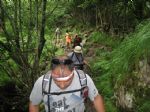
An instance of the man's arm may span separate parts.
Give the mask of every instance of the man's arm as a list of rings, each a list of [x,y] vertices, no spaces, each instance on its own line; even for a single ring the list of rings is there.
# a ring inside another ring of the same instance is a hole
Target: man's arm
[[[90,67],[87,61],[84,59],[83,62],[84,64]]]
[[[93,104],[94,102],[94,106],[97,112],[105,112],[104,104],[103,101],[102,97],[98,94],[94,99]]]
[[[29,100],[30,101],[29,106],[29,112],[39,112],[39,108],[41,108],[39,106],[43,98],[42,91],[42,83],[44,75],[42,75],[42,76],[38,78],[38,79],[35,83],[30,95]]]
[[[39,112],[39,105],[33,105],[31,101],[29,105],[29,112]]]
[[[97,88],[96,88],[94,83],[92,79],[91,80],[90,76],[86,75],[87,77],[87,83],[89,90],[88,94],[89,92],[88,96],[93,103],[95,108],[97,112],[105,112],[104,104],[103,99],[101,96],[98,92]]]

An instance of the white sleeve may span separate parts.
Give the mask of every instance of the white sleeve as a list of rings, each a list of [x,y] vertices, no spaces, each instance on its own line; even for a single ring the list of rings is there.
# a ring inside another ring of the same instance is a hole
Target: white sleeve
[[[92,102],[93,100],[94,102],[94,98],[99,94],[97,89],[93,81],[90,76],[86,75],[87,79],[87,85],[89,90],[88,91],[88,96]]]
[[[33,105],[36,105],[40,104],[43,98],[42,91],[42,86],[43,76],[41,76],[35,83],[31,93],[30,96],[30,101],[31,101]]]

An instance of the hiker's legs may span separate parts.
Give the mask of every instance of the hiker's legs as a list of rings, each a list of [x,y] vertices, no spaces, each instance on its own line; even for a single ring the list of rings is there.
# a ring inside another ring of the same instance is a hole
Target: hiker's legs
[[[69,46],[69,42],[66,42],[66,47],[68,50]]]
[[[55,37],[55,44],[57,44],[58,34],[56,34]]]
[[[60,34],[58,34],[57,37],[57,43],[60,44]]]
[[[70,50],[71,46],[71,40],[69,40],[68,42],[69,46],[68,44]]]
[[[68,41],[68,49],[70,49],[70,43]]]

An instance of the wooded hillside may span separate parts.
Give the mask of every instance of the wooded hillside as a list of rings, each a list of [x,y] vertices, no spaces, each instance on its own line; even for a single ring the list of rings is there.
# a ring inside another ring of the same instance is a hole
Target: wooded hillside
[[[148,112],[150,105],[150,50],[150,0],[119,0],[115,1],[111,0],[33,0],[0,0],[0,92],[0,112],[27,112],[28,108],[29,96],[34,83],[38,77],[47,72],[50,68],[50,61],[53,56],[56,55],[65,53],[64,36],[67,30],[71,33],[72,37],[76,34],[80,35],[84,41],[83,51],[85,57],[90,65],[90,71],[87,67],[87,71],[94,81],[99,91],[104,98],[106,111],[109,112]],[[62,46],[55,45],[55,30],[58,26],[61,30]],[[90,111],[94,112],[94,110]]]

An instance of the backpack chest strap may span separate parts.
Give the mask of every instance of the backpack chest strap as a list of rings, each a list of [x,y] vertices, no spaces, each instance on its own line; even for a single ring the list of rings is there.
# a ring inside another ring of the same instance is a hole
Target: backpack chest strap
[[[44,92],[45,95],[59,95],[71,93],[78,92],[83,90],[87,87],[82,87],[82,88],[68,91],[57,92],[53,92],[47,93],[49,92]]]

